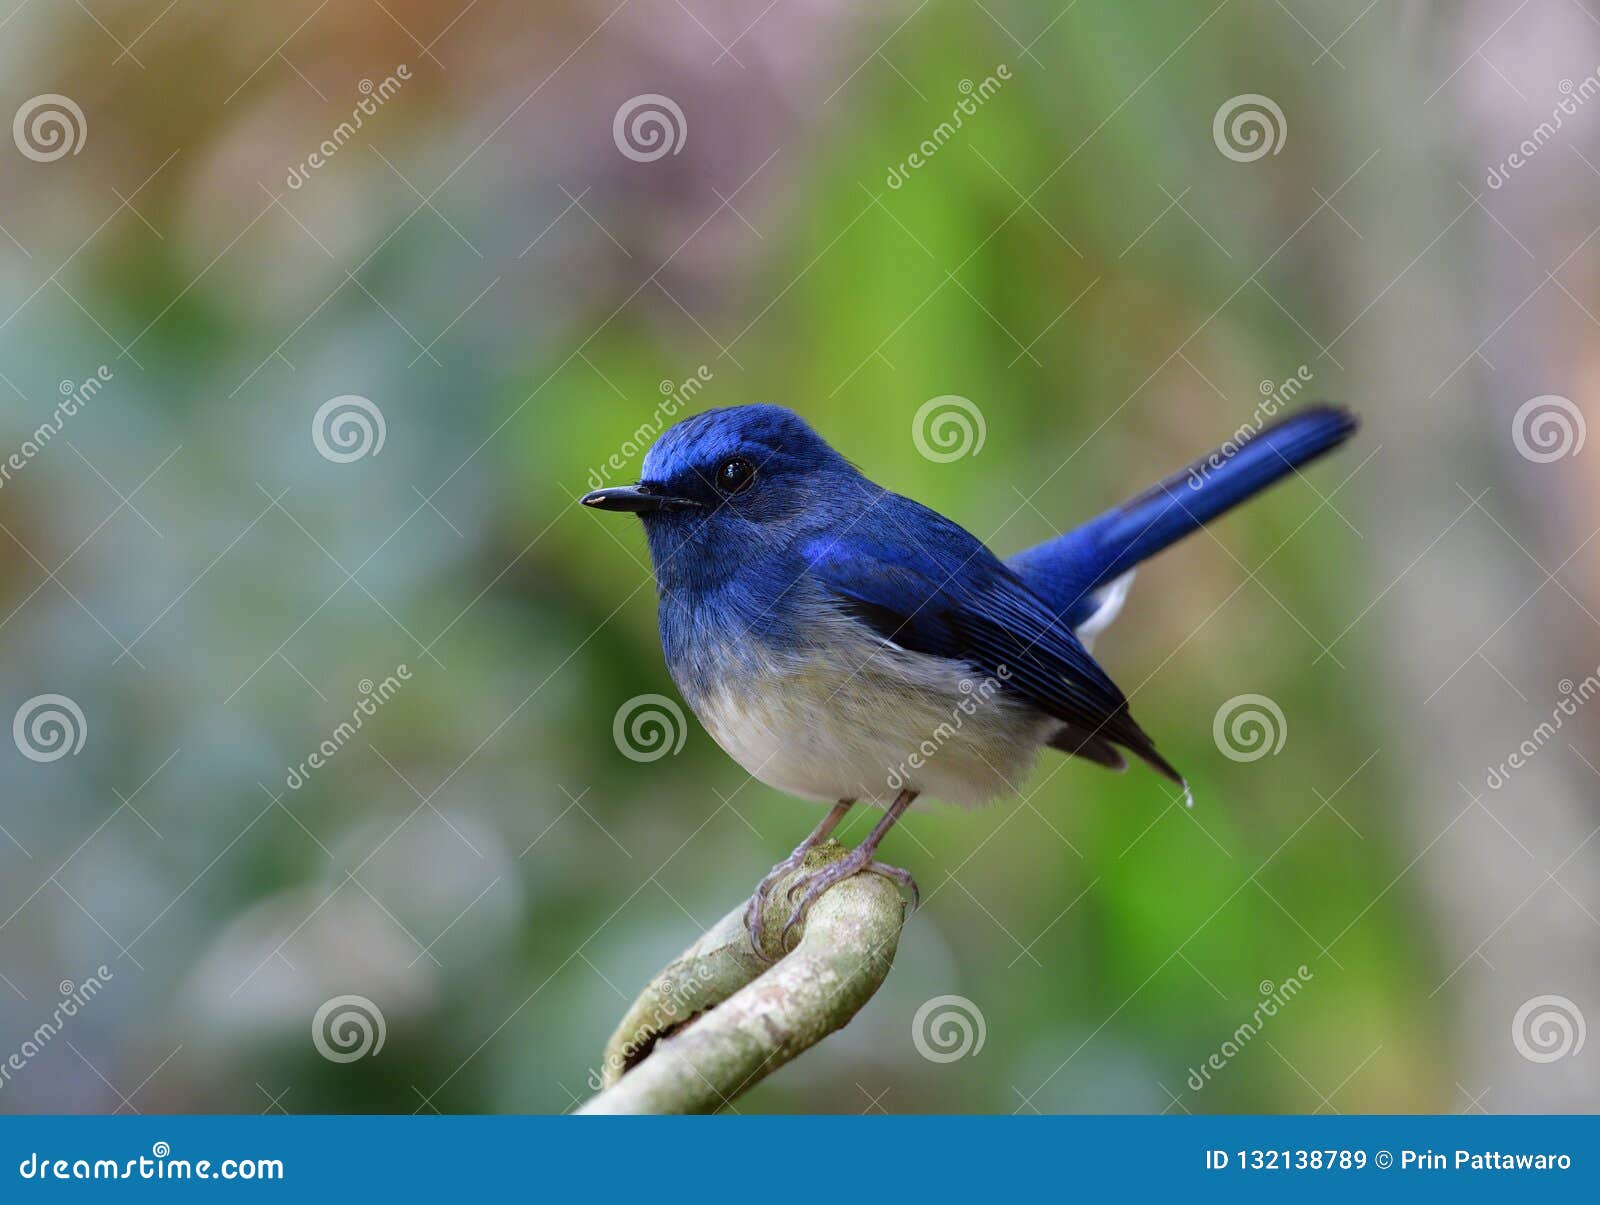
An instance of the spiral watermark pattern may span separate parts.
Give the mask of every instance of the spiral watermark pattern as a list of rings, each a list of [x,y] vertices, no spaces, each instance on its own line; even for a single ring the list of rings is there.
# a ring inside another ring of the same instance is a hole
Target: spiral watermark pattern
[[[948,994],[931,998],[918,1008],[912,1020],[912,1039],[914,1047],[923,1058],[934,1063],[948,1063],[980,1053],[986,1040],[986,1022],[978,1004],[963,996]]]
[[[1281,707],[1272,699],[1262,694],[1248,693],[1235,696],[1223,703],[1214,716],[1213,735],[1216,746],[1229,759],[1240,762],[1252,762],[1281,751],[1287,739],[1287,722]]]
[[[1582,1050],[1586,1036],[1586,1022],[1577,1004],[1562,995],[1547,994],[1531,998],[1518,1008],[1511,1025],[1512,1041],[1518,1052],[1527,1060],[1537,1063],[1551,1063],[1566,1057],[1575,1057]]]
[[[335,463],[347,463],[381,453],[386,437],[386,423],[378,406],[367,398],[356,395],[341,395],[326,402],[317,410],[312,423],[312,439],[317,451],[326,459]]]
[[[1542,464],[1577,455],[1584,445],[1586,438],[1586,422],[1580,409],[1567,398],[1556,395],[1540,395],[1522,404],[1515,413],[1512,424],[1512,440],[1519,454],[1530,462]]]
[[[382,1012],[372,1000],[360,995],[341,995],[328,1000],[317,1009],[312,1022],[312,1040],[317,1052],[332,1063],[349,1063],[381,1052],[386,1039],[386,1025]]]
[[[69,754],[76,755],[84,746],[87,736],[87,723],[83,712],[73,699],[61,694],[47,693],[31,697],[17,710],[13,725],[14,741],[19,751],[30,760],[41,763],[53,762]]]
[[[158,1159],[166,1159],[171,1153],[171,1147],[169,1143],[163,1140],[159,1140],[153,1143],[151,1150],[153,1156]]]
[[[685,116],[679,105],[669,97],[655,93],[645,93],[629,98],[616,112],[613,122],[613,138],[618,150],[631,161],[642,163],[652,162],[669,155],[677,155],[686,143],[687,125]]]
[[[683,711],[675,701],[663,695],[648,693],[631,697],[615,713],[613,724],[613,739],[620,752],[631,760],[643,763],[653,762],[682,751],[687,735],[687,723]]]
[[[917,409],[912,422],[912,438],[917,451],[927,460],[937,463],[947,463],[980,453],[986,441],[986,422],[980,408],[969,399],[958,395],[941,395],[928,400]]]
[[[1280,106],[1269,97],[1259,94],[1239,94],[1225,101],[1216,112],[1213,122],[1213,138],[1218,150],[1233,162],[1250,163],[1280,151],[1286,139],[1286,119]]]
[[[23,103],[16,112],[13,123],[13,138],[18,149],[26,158],[39,163],[52,162],[80,152],[86,142],[87,124],[82,110],[75,101],[65,95],[48,93],[34,96]]]

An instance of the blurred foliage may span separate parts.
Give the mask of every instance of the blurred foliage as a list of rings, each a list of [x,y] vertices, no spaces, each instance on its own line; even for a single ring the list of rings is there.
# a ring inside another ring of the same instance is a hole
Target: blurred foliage
[[[433,39],[452,13],[338,1],[250,76],[303,13],[171,14],[139,46],[141,73],[73,12],[25,12],[4,58],[12,90],[79,94],[92,123],[85,153],[56,165],[6,164],[4,221],[32,256],[3,247],[3,436],[15,444],[53,403],[56,382],[113,364],[115,387],[54,446],[0,493],[4,675],[9,706],[46,689],[72,695],[90,717],[85,754],[46,766],[5,759],[0,888],[3,1049],[31,1033],[57,981],[111,963],[116,1003],[88,1010],[73,1033],[0,1093],[0,1109],[111,1109],[142,1080],[140,1109],[237,1109],[348,1110],[543,1111],[570,1108],[635,987],[751,887],[815,820],[812,810],[747,779],[694,724],[680,756],[639,765],[612,745],[613,715],[634,694],[668,692],[639,531],[574,509],[587,478],[701,362],[715,375],[697,405],[771,399],[793,406],[874,478],[952,515],[1007,554],[1092,515],[1219,441],[1251,416],[1260,383],[1312,365],[1318,394],[1341,395],[1340,373],[1299,328],[1338,330],[1318,277],[1336,237],[1320,227],[1243,283],[1362,156],[1321,133],[1294,28],[1236,5],[1209,18],[1189,4],[1080,4],[1065,14],[947,2],[874,14],[831,2],[775,10],[736,45],[737,68],[673,5],[634,5],[561,66],[605,12],[480,3],[424,57],[396,24]],[[1292,1110],[1402,1110],[1446,1105],[1434,954],[1396,841],[1393,752],[1369,703],[1369,649],[1330,641],[1371,596],[1373,528],[1353,491],[1320,505],[1365,453],[1360,447],[1150,564],[1098,653],[1197,795],[1187,813],[1157,777],[1046,758],[1018,800],[912,815],[887,852],[919,875],[925,897],[886,989],[847,1031],[758,1089],[741,1108],[785,1110],[899,1110]],[[1292,115],[1284,155],[1245,169],[1211,146],[1210,114],[1237,91],[1269,91]],[[679,158],[633,165],[610,145],[610,115],[629,94],[670,92],[688,113],[689,145]],[[383,455],[340,466],[315,456],[307,430],[317,405],[343,392],[373,397],[389,424]],[[307,1036],[315,1007],[340,992],[370,996],[388,1022],[383,1053],[345,1066],[319,1059]],[[417,78],[299,192],[281,179],[352,107],[356,83],[402,60]],[[947,465],[920,458],[908,436],[916,407],[940,393],[973,398],[988,424],[982,453]],[[915,1054],[910,1016],[942,992],[970,996],[988,1023],[982,1055],[940,1066]],[[1220,756],[1210,726],[1224,699],[1267,693],[1289,718],[1282,754],[1247,765]],[[298,792],[282,781],[359,699],[356,683],[402,664],[415,680]],[[1314,974],[1305,992],[1200,1092],[1185,1079],[1302,963]],[[999,62],[1014,77],[898,190],[884,177]],[[52,580],[46,575],[177,445],[182,449],[133,499],[159,537],[125,506]],[[72,259],[74,247],[177,148],[177,156]],[[748,18],[702,6],[725,40]],[[84,610],[134,648],[134,666]]]

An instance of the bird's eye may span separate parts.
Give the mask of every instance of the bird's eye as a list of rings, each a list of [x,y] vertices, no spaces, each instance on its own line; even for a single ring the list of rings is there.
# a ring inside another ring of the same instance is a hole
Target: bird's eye
[[[716,471],[716,486],[724,494],[731,495],[743,492],[754,481],[757,466],[750,460],[742,456],[735,456],[723,462]]]

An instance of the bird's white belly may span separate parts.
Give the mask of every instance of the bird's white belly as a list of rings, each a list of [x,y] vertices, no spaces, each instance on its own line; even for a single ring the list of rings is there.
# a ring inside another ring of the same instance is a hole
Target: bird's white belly
[[[1019,793],[1041,747],[1060,725],[1002,691],[1002,682],[942,658],[909,652],[864,634],[844,647],[832,642],[830,652],[760,654],[755,672],[748,672],[748,658],[740,673],[685,692],[692,706],[717,743],[755,778],[781,791],[820,801],[890,802],[903,788],[956,804],[974,805],[1003,794]]]

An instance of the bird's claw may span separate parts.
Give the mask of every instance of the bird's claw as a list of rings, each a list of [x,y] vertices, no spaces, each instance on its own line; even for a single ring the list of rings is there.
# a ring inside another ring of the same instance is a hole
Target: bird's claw
[[[792,903],[797,892],[804,888],[803,896],[795,907],[780,934],[780,946],[787,951],[789,947],[788,939],[792,930],[803,923],[811,907],[822,894],[834,885],[861,872],[878,874],[911,891],[914,909],[920,905],[920,889],[909,871],[870,859],[872,850],[858,849],[848,856],[796,881],[786,893],[787,901]]]
[[[911,893],[913,912],[920,907],[920,889],[916,881],[909,871],[880,862],[874,861],[867,865],[866,870],[890,879]]]
[[[744,920],[752,949],[762,962],[774,962],[763,949],[761,935],[763,916],[767,902],[778,881],[794,868],[801,865],[808,850],[803,845],[771,869],[759,884],[747,904]]]

